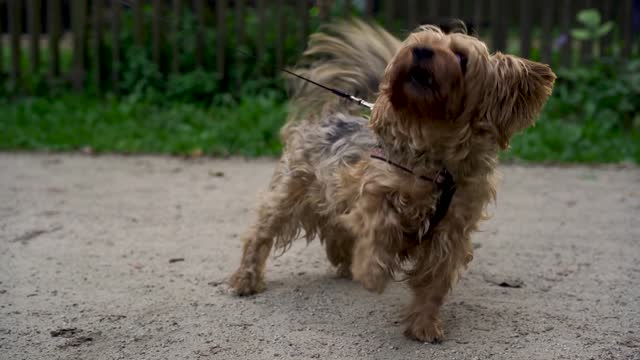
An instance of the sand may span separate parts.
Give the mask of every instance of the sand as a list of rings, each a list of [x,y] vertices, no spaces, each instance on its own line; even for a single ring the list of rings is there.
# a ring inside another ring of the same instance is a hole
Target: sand
[[[442,309],[447,339],[440,345],[425,344],[403,338],[399,313],[410,297],[402,283],[393,283],[383,295],[370,294],[355,282],[336,278],[318,242],[299,241],[289,252],[268,262],[267,292],[246,299],[230,296],[224,282],[240,260],[240,235],[251,221],[257,193],[265,188],[275,163],[271,160],[183,159],[147,156],[139,157],[0,153],[0,359],[483,359],[640,359],[640,169],[633,166],[583,167],[502,166],[503,179],[492,217],[473,238],[477,248],[474,260]]]

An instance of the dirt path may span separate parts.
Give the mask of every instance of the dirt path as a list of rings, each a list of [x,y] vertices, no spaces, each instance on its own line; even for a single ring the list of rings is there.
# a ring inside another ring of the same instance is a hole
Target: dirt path
[[[251,208],[258,191],[264,189],[274,165],[273,161],[211,160],[186,161],[154,157],[83,156],[0,154],[0,359],[248,359],[283,358],[358,359],[640,359],[640,168],[555,168],[506,166],[494,216],[474,239],[478,247],[474,261],[443,310],[448,340],[437,346],[405,340],[397,314],[409,299],[403,285],[395,284],[382,296],[368,293],[355,283],[334,278],[319,244],[299,242],[291,251],[269,263],[267,292],[242,300],[227,295],[221,282],[237,265],[241,246],[238,236],[251,221]],[[503,283],[522,286],[518,288],[499,286]]]

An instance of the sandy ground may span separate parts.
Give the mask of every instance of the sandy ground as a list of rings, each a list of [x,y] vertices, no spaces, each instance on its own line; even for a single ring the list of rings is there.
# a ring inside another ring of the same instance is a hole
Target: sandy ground
[[[428,359],[640,359],[640,168],[570,168],[506,166],[494,216],[475,237],[476,258],[444,307],[447,341],[436,346],[404,339],[398,313],[409,298],[403,284],[395,283],[382,296],[369,293],[353,282],[335,278],[318,243],[299,242],[290,252],[269,262],[267,292],[242,300],[228,295],[223,281],[237,265],[241,247],[239,235],[251,220],[256,194],[265,187],[275,162],[268,160],[184,160],[154,157],[0,154],[0,359]]]

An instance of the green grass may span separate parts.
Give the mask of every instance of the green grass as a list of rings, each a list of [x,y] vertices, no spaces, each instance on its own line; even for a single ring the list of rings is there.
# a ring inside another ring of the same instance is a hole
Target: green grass
[[[42,98],[25,99],[17,101],[0,100],[0,150],[38,150],[69,151],[89,147],[96,152],[188,154],[195,152],[213,155],[240,154],[250,156],[278,154],[281,148],[278,135],[286,114],[285,105],[266,97],[255,97],[233,106],[214,106],[207,108],[186,104],[156,104],[138,101],[132,98],[119,101],[112,99],[103,100],[77,96],[69,96],[53,100]]]
[[[640,132],[631,130],[627,131],[608,127],[604,124],[589,120],[582,123],[576,123],[562,119],[549,118],[544,112],[535,126],[514,137],[510,149],[502,154],[502,159],[511,160],[519,160],[527,162],[564,163],[615,163],[628,162],[640,164]]]
[[[277,155],[281,149],[278,134],[286,115],[286,105],[268,97],[250,97],[238,104],[230,105],[216,105],[206,108],[202,106],[178,103],[152,103],[138,100],[133,97],[117,100],[68,95],[54,100],[45,98],[29,98],[18,100],[0,100],[0,151],[26,150],[74,151],[87,146],[96,152],[181,154],[201,153],[212,155],[236,154],[250,156]],[[536,126],[515,137],[510,150],[502,155],[504,159],[532,162],[606,163],[629,162],[640,163],[640,133],[636,131],[623,131],[596,121],[578,122],[552,118],[544,111]]]

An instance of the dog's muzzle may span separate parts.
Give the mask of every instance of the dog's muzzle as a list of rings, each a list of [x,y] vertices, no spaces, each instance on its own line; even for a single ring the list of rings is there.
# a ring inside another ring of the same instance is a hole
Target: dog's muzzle
[[[435,52],[431,48],[425,47],[419,47],[412,49],[413,63],[409,73],[409,79],[414,85],[425,88],[431,88],[434,83],[433,75],[428,67],[429,62],[433,59]]]

